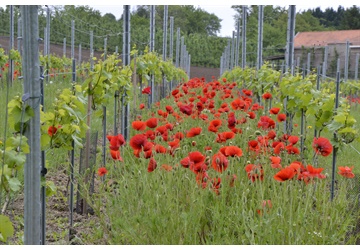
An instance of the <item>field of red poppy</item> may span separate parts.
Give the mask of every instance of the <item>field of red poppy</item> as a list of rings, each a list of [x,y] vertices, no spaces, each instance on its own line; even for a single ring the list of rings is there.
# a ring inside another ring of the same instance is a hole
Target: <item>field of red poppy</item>
[[[274,84],[270,79],[259,92],[258,86],[240,84],[244,79],[237,80],[232,76],[207,82],[200,78],[194,78],[175,87],[166,98],[148,108],[146,104],[151,90],[144,87],[138,99],[135,119],[131,121],[130,139],[126,141],[121,134],[112,134],[112,130],[108,128],[108,160],[105,168],[98,161],[95,194],[82,193],[95,213],[79,219],[74,226],[77,232],[76,239],[83,244],[261,244],[267,245],[290,244],[359,244],[359,169],[357,162],[360,144],[358,139],[341,145],[334,143],[332,130],[316,123],[325,117],[308,111],[302,132],[300,116],[287,113],[296,102],[290,99],[286,111],[278,88],[272,88]],[[57,192],[48,213],[52,213],[59,205],[66,215],[63,221],[51,217],[50,237],[54,238],[55,226],[62,229],[53,242],[65,244],[61,239],[66,238],[67,224],[66,198],[63,192]],[[67,163],[63,160],[67,153],[52,152],[49,167],[50,179],[67,168]],[[338,145],[334,197],[330,199],[333,145]],[[348,103],[344,97],[343,109],[358,119],[358,99],[354,98]],[[47,91],[50,100],[57,86],[49,85]],[[58,189],[68,194],[65,182],[60,181]],[[94,127],[101,127],[99,120],[93,122]],[[330,123],[334,115],[326,113]],[[320,130],[314,138],[314,130],[317,126]],[[357,129],[359,125],[354,122],[352,128]],[[337,130],[343,129],[339,121]],[[82,176],[76,176],[80,184]],[[350,123],[350,115],[345,118]],[[321,97],[325,105],[327,100]]]
[[[139,103],[140,112],[132,123],[131,138],[126,143],[121,135],[108,135],[109,147],[113,162],[105,168],[99,168],[98,175],[106,175],[105,181],[100,184],[98,192],[89,199],[99,219],[100,226],[96,235],[108,244],[355,244],[359,239],[358,178],[359,171],[356,162],[358,141],[354,142],[355,148],[343,146],[338,153],[334,199],[330,200],[331,177],[332,134],[323,130],[321,136],[313,137],[314,126],[308,125],[303,133],[304,140],[300,146],[301,136],[298,117],[294,117],[291,133],[284,133],[283,124],[288,118],[276,92],[264,92],[260,97],[260,102],[251,89],[239,88],[239,84],[222,79],[206,82],[199,78],[194,78],[176,87],[167,98],[156,103],[149,109]],[[142,100],[146,104],[149,89],[144,89]],[[315,123],[311,116],[307,116],[307,124]],[[352,103],[351,113],[359,108]]]

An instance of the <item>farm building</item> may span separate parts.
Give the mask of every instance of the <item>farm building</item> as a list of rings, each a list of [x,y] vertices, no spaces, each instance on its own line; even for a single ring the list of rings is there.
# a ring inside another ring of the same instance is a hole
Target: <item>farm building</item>
[[[334,76],[337,68],[337,59],[340,58],[340,71],[342,76],[344,72],[346,49],[347,45],[347,41],[349,41],[349,66],[348,70],[350,79],[354,77],[356,61],[356,54],[360,52],[360,30],[340,30],[338,31],[325,31],[303,32],[297,33],[294,39],[294,57],[296,61],[296,65],[307,65],[308,57],[308,53],[310,53],[310,61],[311,69],[323,64],[326,63],[326,75],[330,76]]]

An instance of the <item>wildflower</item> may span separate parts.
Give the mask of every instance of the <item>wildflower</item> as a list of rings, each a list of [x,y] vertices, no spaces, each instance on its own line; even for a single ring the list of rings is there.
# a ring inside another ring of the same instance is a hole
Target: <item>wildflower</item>
[[[142,90],[142,94],[151,94],[151,87],[149,87],[151,86],[147,87]]]
[[[141,131],[146,129],[146,123],[142,121],[133,121],[132,124],[132,128],[138,131]]]
[[[48,135],[51,137],[57,133],[57,128],[53,126],[50,126],[48,130]]]
[[[271,163],[271,167],[274,168],[281,168],[281,163],[280,165],[281,159],[281,157],[277,156],[270,156]]]
[[[354,178],[355,176],[355,175],[352,171],[352,169],[355,167],[351,166],[352,167],[344,166],[345,167],[340,166],[339,168],[338,166],[339,172],[337,173],[347,178]]]
[[[274,114],[274,115],[278,114],[278,113],[280,110],[280,108],[276,107],[274,107],[269,110],[270,114]]]
[[[225,149],[225,156],[230,156],[232,157],[236,156],[240,157],[242,156],[242,152],[241,148],[240,148],[236,146],[226,146]]]
[[[286,114],[280,113],[282,114],[278,114],[277,117],[278,122],[282,122],[286,120]]]
[[[242,92],[247,96],[252,96],[253,94],[251,90],[243,89]]]
[[[112,157],[112,159],[120,161],[124,161],[123,160],[122,158],[119,150],[110,150],[110,153]]]
[[[321,137],[317,138],[314,138],[313,143],[312,145],[316,153],[316,154],[320,154],[323,156],[327,156],[331,154],[332,150],[332,146],[330,142],[327,138]]]
[[[294,135],[290,136],[289,136],[288,140],[290,144],[291,142],[291,145],[295,145],[298,141],[300,139],[296,136],[292,136]]]
[[[268,100],[272,98],[272,97],[271,93],[267,92],[263,94],[262,97],[264,100]]]
[[[99,176],[103,176],[108,173],[108,170],[104,167],[100,167],[98,170],[98,174]]]
[[[144,146],[147,141],[147,137],[145,135],[141,134],[136,134],[138,135],[134,135],[130,140],[130,146],[135,150],[141,150],[143,146]]]
[[[221,173],[225,170],[227,169],[228,165],[228,160],[225,155],[221,154],[223,153],[217,152],[219,153],[214,154],[212,158],[212,166],[216,171]]]
[[[259,122],[258,120],[258,124],[257,127],[260,128],[260,127],[265,130],[266,129],[276,128],[275,127],[275,123],[270,117],[266,116],[261,116]]]
[[[286,167],[278,172],[278,173],[274,175],[274,179],[280,182],[282,182],[291,179],[295,176],[296,172],[296,170],[294,168],[290,167]]]
[[[192,113],[192,108],[188,105],[181,105],[180,107],[180,111],[185,114],[187,115],[191,115]]]
[[[158,124],[158,119],[154,117],[150,118],[146,121],[146,126],[150,128],[155,128]]]
[[[248,178],[253,182],[257,181],[255,180],[260,180],[262,181],[264,177],[264,171],[262,167],[263,166],[253,164],[249,164],[245,166],[245,170],[247,173]]]
[[[206,171],[202,172],[197,173],[196,177],[196,181],[198,185],[202,187],[203,189],[206,188],[207,184],[207,179],[208,181],[209,177]]]
[[[253,112],[251,111],[247,113],[250,119],[255,119],[256,118],[256,114]]]
[[[196,127],[192,128],[187,132],[186,137],[189,138],[194,137],[200,134],[202,130],[202,128],[200,127]]]
[[[152,172],[156,169],[157,165],[157,163],[154,158],[150,158],[150,160],[148,166],[148,172]]]
[[[118,150],[120,146],[125,145],[126,142],[123,136],[124,135],[119,134],[115,136],[108,135],[106,136],[110,143],[110,150]]]
[[[260,146],[258,141],[256,140],[252,140],[248,142],[248,146],[250,151],[258,152],[260,150]]]
[[[139,106],[140,111],[141,110],[145,108],[145,104],[143,103],[142,102]]]
[[[221,178],[219,177],[217,178],[213,178],[212,183],[212,190],[218,195],[220,194],[219,189],[221,186]]]

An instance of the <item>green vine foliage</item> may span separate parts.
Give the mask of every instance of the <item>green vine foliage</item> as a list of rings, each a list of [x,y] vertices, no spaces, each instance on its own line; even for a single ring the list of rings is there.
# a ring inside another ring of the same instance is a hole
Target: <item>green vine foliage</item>
[[[167,81],[175,80],[178,81],[187,81],[188,77],[186,73],[180,68],[176,68],[171,60],[163,61],[161,57],[155,52],[149,52],[147,47],[146,47],[143,55],[139,56],[136,56],[136,72],[140,80],[139,83],[149,83],[152,75],[155,77],[155,84],[160,84],[162,81],[162,77],[165,77]],[[135,60],[133,59],[131,62],[131,69],[134,70],[134,64]],[[137,54],[137,51],[135,49],[130,53]]]
[[[350,143],[356,139],[359,141],[358,130],[355,126],[356,121],[350,113],[350,107],[348,99],[343,97],[339,97],[339,107],[335,110],[335,95],[336,85],[334,81],[329,81],[322,83],[321,90],[316,90],[316,75],[312,74],[304,78],[299,74],[294,75],[288,74],[283,75],[280,82],[280,72],[273,70],[265,63],[257,73],[255,69],[249,68],[242,69],[237,67],[231,71],[227,71],[220,77],[236,82],[240,88],[249,88],[253,91],[254,95],[261,96],[264,92],[269,91],[280,100],[273,106],[283,107],[283,103],[286,98],[286,110],[292,118],[295,116],[300,117],[303,112],[306,116],[315,116],[315,127],[319,132],[328,131],[337,135],[332,139],[334,147],[340,148],[344,145]],[[360,82],[350,81],[346,83],[341,83],[341,95],[348,96],[355,93],[360,89]]]
[[[48,148],[63,148],[68,150],[72,150],[72,141],[74,141],[77,146],[82,147],[82,139],[85,138],[87,128],[88,128],[85,122],[86,112],[86,105],[87,101],[84,96],[80,85],[74,85],[72,89],[67,88],[62,90],[58,95],[53,104],[54,108],[54,112],[41,112],[40,117],[42,125],[41,128],[41,144],[42,150],[46,150]],[[49,133],[49,127],[55,128],[55,132]]]
[[[0,67],[3,67],[5,65],[9,58],[8,57],[5,53],[4,49],[2,48],[0,48]]]
[[[82,90],[88,95],[92,96],[92,110],[98,110],[94,113],[98,116],[102,116],[102,110],[98,109],[99,105],[107,106],[110,102],[116,91],[118,91],[120,95],[126,95],[126,99],[128,102],[131,98],[131,88],[132,90],[131,80],[132,72],[129,66],[123,67],[119,67],[120,61],[115,54],[107,57],[105,61],[99,60],[94,66],[94,70],[89,73],[89,77],[86,79],[82,85]]]

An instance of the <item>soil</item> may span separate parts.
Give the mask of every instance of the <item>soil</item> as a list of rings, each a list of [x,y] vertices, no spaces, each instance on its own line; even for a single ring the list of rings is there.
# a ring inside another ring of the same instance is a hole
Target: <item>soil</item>
[[[70,215],[68,199],[69,195],[69,176],[63,170],[45,177],[48,180],[53,181],[57,188],[57,193],[46,200],[46,236],[45,245],[66,245],[70,244],[74,245],[95,244],[93,243],[88,243],[83,241],[83,237],[85,234],[90,235],[92,234],[92,228],[90,224],[96,224],[96,217],[90,215],[86,216],[73,212],[73,227],[71,230],[70,238],[69,239]],[[14,226],[15,233],[13,237],[9,238],[7,244],[14,245],[23,244],[24,222],[23,223],[24,207],[24,198],[23,194],[19,194],[10,204],[4,215],[9,216]],[[75,209],[76,193],[74,193],[74,207]]]

